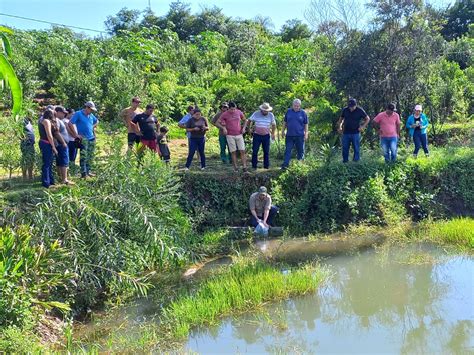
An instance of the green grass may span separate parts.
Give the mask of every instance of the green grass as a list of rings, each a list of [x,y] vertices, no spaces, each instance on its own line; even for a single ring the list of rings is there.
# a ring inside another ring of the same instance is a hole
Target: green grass
[[[437,242],[456,245],[457,247],[472,249],[474,248],[474,219],[470,218],[455,218],[455,219],[421,223],[420,227],[417,231],[418,236],[422,238]]]
[[[282,273],[279,269],[260,262],[254,262],[247,264],[237,264],[229,268],[228,272],[219,275],[203,283],[197,291],[181,296],[164,309],[163,322],[167,325],[169,334],[174,338],[183,338],[189,335],[190,329],[207,324],[215,324],[222,316],[249,310],[257,307],[268,301],[284,299],[292,295],[303,294],[315,290],[324,278],[325,273],[319,268],[310,266],[292,270],[286,274]]]

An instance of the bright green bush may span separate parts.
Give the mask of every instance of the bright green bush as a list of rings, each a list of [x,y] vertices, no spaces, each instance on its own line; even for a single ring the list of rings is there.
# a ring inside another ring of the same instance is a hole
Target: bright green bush
[[[29,322],[39,310],[58,308],[62,310],[69,310],[68,306],[53,295],[55,290],[66,287],[73,276],[73,270],[66,265],[67,252],[59,240],[50,238],[46,241],[36,241],[32,234],[30,229],[24,226],[13,229],[8,227],[0,229],[0,326],[15,325],[21,326]]]

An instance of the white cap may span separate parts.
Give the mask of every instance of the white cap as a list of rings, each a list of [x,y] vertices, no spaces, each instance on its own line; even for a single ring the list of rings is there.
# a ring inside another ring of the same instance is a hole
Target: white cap
[[[422,105],[417,104],[417,106],[416,104],[414,110],[417,111],[422,111]]]
[[[93,111],[97,111],[95,104],[91,101],[87,101],[89,102],[86,102],[84,106],[87,107],[91,108]]]

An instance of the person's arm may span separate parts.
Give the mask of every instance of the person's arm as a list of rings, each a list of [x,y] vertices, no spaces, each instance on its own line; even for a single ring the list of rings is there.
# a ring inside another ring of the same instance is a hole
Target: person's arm
[[[287,121],[288,117],[286,112],[284,118],[284,120],[283,121],[281,135],[282,133],[282,138],[286,137],[285,136],[286,131],[287,127]]]
[[[309,121],[306,113],[303,109],[304,115],[304,140],[306,141],[308,140],[309,132]]]
[[[401,120],[399,115],[398,118],[398,119],[396,123],[397,131],[398,138],[402,137],[401,136]]]
[[[71,125],[69,120],[69,122],[66,124],[65,125],[66,129],[69,135],[73,137],[74,138],[76,138],[77,134],[74,128],[75,128],[74,125]],[[73,129],[71,129],[71,126],[72,126]]]
[[[185,127],[186,127],[186,131],[188,132],[199,131],[200,129],[199,127],[195,126],[193,128],[192,123],[192,118],[189,120],[188,120]]]
[[[94,115],[93,116],[93,125],[94,133],[97,127],[99,122],[98,118]]]
[[[211,124],[217,127],[218,127],[216,123],[220,117],[222,113],[218,113],[216,114],[215,114],[211,120]]]
[[[45,129],[48,141],[50,144],[52,148],[54,154],[57,155],[58,153],[54,143],[54,141],[51,129],[51,122],[48,120],[43,118],[42,123]]]
[[[276,123],[275,119],[274,119],[271,126],[271,138],[274,142],[275,138],[275,137],[277,126],[276,128]]]
[[[255,206],[256,207],[255,199],[252,198],[252,195],[249,200],[249,208],[251,212],[251,213],[255,219],[256,219],[258,223],[260,220],[256,212]]]
[[[68,123],[68,128],[69,126],[71,133],[72,131],[73,138],[78,139],[76,138],[82,139],[82,136],[78,134],[77,128],[76,125],[75,125],[78,119],[76,115],[78,113],[74,114]]]
[[[344,121],[344,117],[341,115],[336,124],[336,128],[338,133],[341,134],[342,134],[343,130]]]
[[[252,115],[247,121],[246,119],[242,129],[242,132],[245,132],[248,126],[249,130],[251,129],[254,122],[254,114],[252,114]]]
[[[205,126],[203,127],[204,131],[205,132],[209,130],[209,126],[208,121],[206,118],[203,118],[205,123]]]
[[[370,117],[367,115],[364,119],[362,126],[359,127],[359,132],[361,132],[365,130],[368,125],[370,121]]]
[[[188,118],[187,120],[187,115],[186,115],[184,116],[183,116],[181,120],[178,122],[178,126],[181,128],[186,129],[187,127],[187,123],[189,120]]]
[[[267,228],[268,226],[267,221],[271,207],[271,199],[270,195],[267,201],[266,201],[263,218],[263,223]]]
[[[222,130],[223,135],[227,135],[227,131],[226,127],[222,124],[224,122],[225,124],[225,117],[221,117],[225,115],[223,113],[216,122],[216,126]]]
[[[422,118],[424,122],[424,123],[420,129],[426,129],[429,125],[429,121],[426,115],[424,113],[422,117]]]
[[[240,118],[242,123],[243,120],[244,124],[242,128],[242,134],[243,134],[247,131],[245,131],[247,127],[247,120],[244,114],[241,112]]]

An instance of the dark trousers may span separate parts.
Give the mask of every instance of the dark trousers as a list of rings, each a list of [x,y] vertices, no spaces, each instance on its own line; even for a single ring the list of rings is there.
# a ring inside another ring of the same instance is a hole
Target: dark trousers
[[[53,162],[54,156],[51,144],[45,142],[40,139],[39,144],[42,155],[42,172],[41,177],[42,185],[47,188],[51,185],[54,185]]]
[[[68,143],[69,159],[70,163],[75,163],[76,157],[77,159],[77,152],[78,150],[74,141],[69,141]]]
[[[269,160],[270,144],[270,134],[264,135],[253,134],[252,153],[252,167],[256,169],[257,168],[258,158],[258,154],[260,147],[260,145],[262,145],[264,157],[264,163],[263,165],[265,169],[268,169],[270,164]]]
[[[415,130],[413,135],[413,139],[415,146],[414,153],[412,154],[417,155],[421,146],[423,149],[425,154],[428,155],[429,153],[428,146],[427,133],[423,134],[422,135],[421,130]]]
[[[280,209],[276,206],[272,205],[270,209],[269,214],[267,221],[267,224],[271,226],[273,226],[274,219],[276,216],[279,210]],[[256,218],[251,214],[250,224],[254,227],[258,226],[258,222]],[[257,216],[260,217],[258,218],[263,220],[263,216]]]
[[[296,146],[297,154],[297,159],[300,160],[304,159],[304,136],[286,136],[285,141],[285,150],[284,161],[282,167],[285,168],[289,166],[290,161],[293,148]]]
[[[354,152],[353,159],[353,161],[359,161],[360,159],[360,133],[355,133],[357,134],[343,134],[342,139],[342,150],[343,162],[348,162],[350,146],[352,144]]]
[[[201,168],[204,168],[206,166],[205,149],[205,137],[200,137],[202,138],[190,138],[189,141],[189,151],[185,167],[189,168],[191,166],[192,160],[196,151],[199,153],[201,161]]]

